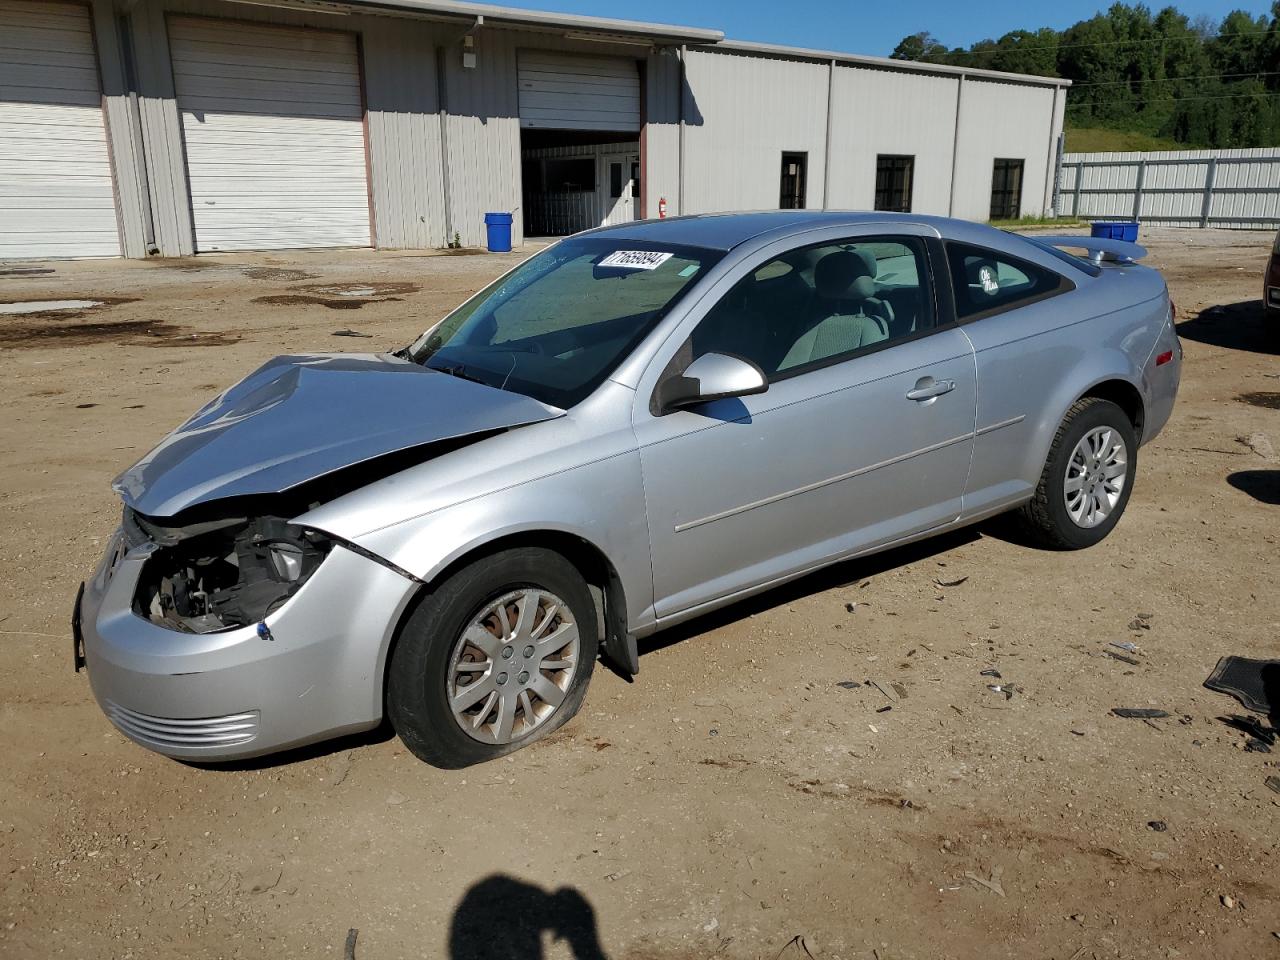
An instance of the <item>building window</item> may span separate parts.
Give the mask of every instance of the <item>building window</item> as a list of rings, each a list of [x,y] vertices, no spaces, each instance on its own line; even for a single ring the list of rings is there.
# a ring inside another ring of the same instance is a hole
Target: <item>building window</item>
[[[620,198],[623,192],[623,163],[620,161],[610,162],[610,196],[615,199]]]
[[[910,212],[912,205],[912,196],[914,156],[890,155],[879,155],[877,159],[875,200],[874,209],[879,211]]]
[[[807,160],[807,152],[784,152],[782,156],[780,190],[780,209],[805,209],[805,201]]]
[[[1024,161],[1020,159],[998,159],[994,160],[990,214],[990,219],[995,220],[1015,219],[1020,215]]]

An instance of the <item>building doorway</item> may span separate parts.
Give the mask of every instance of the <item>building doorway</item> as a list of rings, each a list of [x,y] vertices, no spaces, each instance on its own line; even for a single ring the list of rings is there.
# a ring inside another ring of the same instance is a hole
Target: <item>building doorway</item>
[[[780,209],[805,209],[808,152],[784,152],[782,156],[780,184]]]
[[[524,222],[525,236],[564,236],[595,227],[630,222],[640,216],[641,131],[643,127],[640,65],[638,59],[541,50],[521,50],[518,54],[518,75]]]
[[[523,220],[525,236],[564,236],[596,227],[630,222],[640,217],[641,169],[639,143],[634,132],[547,130],[523,130],[522,135]]]

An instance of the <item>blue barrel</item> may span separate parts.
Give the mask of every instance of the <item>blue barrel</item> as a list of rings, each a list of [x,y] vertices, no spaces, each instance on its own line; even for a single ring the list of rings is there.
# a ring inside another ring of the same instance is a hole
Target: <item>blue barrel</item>
[[[491,212],[485,214],[485,221],[487,232],[487,247],[490,252],[510,252],[512,248],[512,229],[513,217],[511,213]]]
[[[1105,222],[1099,221],[1091,223],[1091,236],[1095,238],[1112,239],[1135,243],[1138,239],[1139,223],[1130,221],[1116,222]]]

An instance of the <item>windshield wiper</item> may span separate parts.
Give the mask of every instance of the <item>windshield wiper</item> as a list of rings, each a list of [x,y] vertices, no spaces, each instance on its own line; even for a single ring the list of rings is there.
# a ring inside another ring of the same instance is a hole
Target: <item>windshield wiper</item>
[[[452,365],[432,366],[427,365],[427,368],[437,372],[441,372],[457,378],[484,385],[488,385],[487,381],[467,372],[461,363]]]

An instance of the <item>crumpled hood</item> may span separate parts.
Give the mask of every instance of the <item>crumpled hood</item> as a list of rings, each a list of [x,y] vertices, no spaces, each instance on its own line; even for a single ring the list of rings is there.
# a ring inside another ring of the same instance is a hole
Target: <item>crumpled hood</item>
[[[321,354],[277,357],[209,403],[114,481],[113,486],[129,506],[149,517],[170,517],[192,506],[221,498],[282,492],[339,469],[409,448],[493,430],[519,426],[560,417],[564,412],[525,396],[460,379],[390,355]]]

